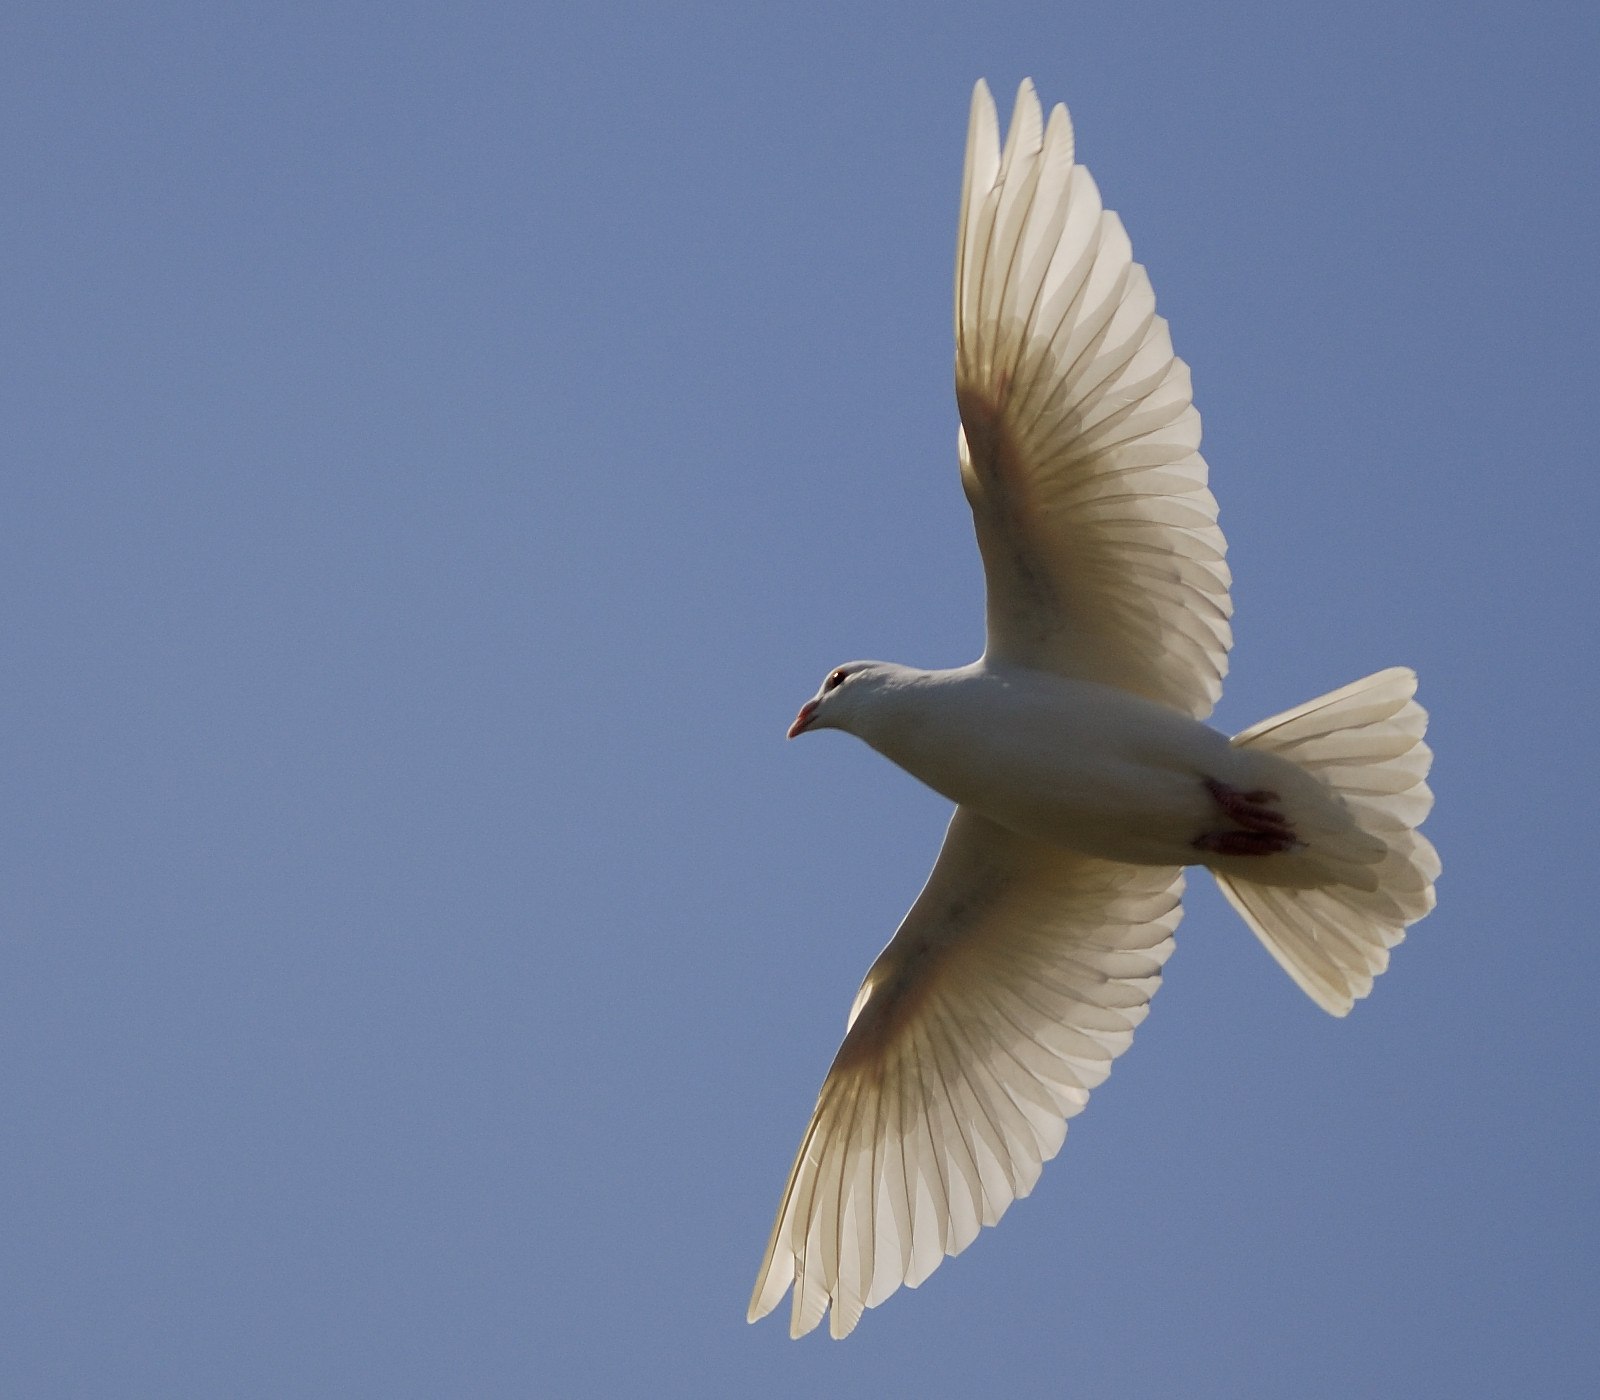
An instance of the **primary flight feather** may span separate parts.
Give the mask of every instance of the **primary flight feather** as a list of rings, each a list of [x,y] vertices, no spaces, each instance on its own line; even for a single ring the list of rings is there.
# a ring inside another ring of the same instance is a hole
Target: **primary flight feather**
[[[1059,104],[1045,123],[1031,82],[1022,83],[1003,147],[989,88],[979,81],[972,102],[959,226],[955,296],[958,457],[986,574],[987,647],[977,663],[941,672],[868,661],[837,667],[797,715],[789,737],[821,727],[849,731],[958,805],[929,881],[865,979],[791,1172],[749,1309],[752,1322],[792,1293],[792,1336],[828,1321],[836,1338],[902,1285],[915,1286],[1026,1193],[1147,1012],[1180,917],[1185,865],[1204,864],[1267,950],[1321,1008],[1340,1016],[1369,991],[1406,927],[1432,909],[1439,858],[1417,828],[1431,807],[1425,722],[1409,669],[1384,670],[1229,738],[1203,723],[1219,696],[1231,641],[1229,576],[1188,380],[1124,230],[1074,156],[1071,120]]]

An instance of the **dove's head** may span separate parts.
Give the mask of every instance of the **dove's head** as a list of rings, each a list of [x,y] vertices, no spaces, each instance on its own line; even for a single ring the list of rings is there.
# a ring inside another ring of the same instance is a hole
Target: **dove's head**
[[[817,693],[802,706],[787,733],[791,739],[812,729],[837,728],[860,735],[862,718],[873,711],[884,692],[894,686],[899,675],[907,669],[882,662],[855,661],[836,667],[828,673]]]

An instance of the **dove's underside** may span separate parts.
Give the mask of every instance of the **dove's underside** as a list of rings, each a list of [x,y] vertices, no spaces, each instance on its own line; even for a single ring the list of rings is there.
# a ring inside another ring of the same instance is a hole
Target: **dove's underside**
[[[791,1333],[809,1332],[827,1312],[836,1337],[903,1284],[916,1285],[1027,1192],[1146,1011],[1174,942],[1186,863],[1209,864],[1236,909],[1303,990],[1336,1015],[1367,993],[1405,927],[1431,909],[1438,859],[1416,828],[1430,806],[1424,724],[1409,670],[1386,670],[1228,739],[1202,724],[1219,695],[1231,640],[1229,578],[1188,378],[1120,223],[1074,156],[1071,122],[1058,105],[1045,126],[1031,83],[1022,84],[1003,150],[987,85],[974,91],[960,216],[955,302],[959,461],[987,576],[987,652],[975,665],[944,673],[860,662],[837,670],[795,724],[848,728],[959,804],[929,882],[865,979],[791,1173],[749,1311],[754,1321],[793,1290]]]

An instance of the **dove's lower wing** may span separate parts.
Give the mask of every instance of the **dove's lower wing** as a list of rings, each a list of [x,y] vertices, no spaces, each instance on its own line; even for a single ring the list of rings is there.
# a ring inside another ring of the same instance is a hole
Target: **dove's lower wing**
[[[1032,1188],[1044,1163],[1060,1149],[1068,1118],[1080,1111],[1146,1014],[1181,914],[1182,869],[1131,866],[1091,859],[1017,837],[965,809],[957,809],[928,884],[865,979],[790,1176],[749,1309],[752,1321],[773,1309],[793,1283],[792,1336],[814,1329],[831,1305],[831,1334],[847,1335],[862,1314],[905,1284],[915,1286]]]
[[[1064,106],[1055,107],[1045,128],[1031,82],[1021,86],[1003,153],[992,99],[981,81],[975,90],[968,141],[956,273],[956,387],[962,422],[961,469],[986,569],[989,651],[999,658],[1125,689],[1203,718],[1216,702],[1231,640],[1229,578],[1185,363],[1176,358],[1148,281],[1115,214],[1104,210],[1093,179],[1073,161],[1073,131]]]

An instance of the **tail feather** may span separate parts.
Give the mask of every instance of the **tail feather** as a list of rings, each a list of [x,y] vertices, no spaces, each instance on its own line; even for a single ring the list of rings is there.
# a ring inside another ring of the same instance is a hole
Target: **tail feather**
[[[1225,896],[1280,965],[1312,999],[1333,1015],[1346,1015],[1388,965],[1389,950],[1403,939],[1406,927],[1432,910],[1441,864],[1432,844],[1417,829],[1434,802],[1426,778],[1433,755],[1423,739],[1428,715],[1413,698],[1417,679],[1410,669],[1392,667],[1247,728],[1232,741],[1237,748],[1257,750],[1291,762],[1331,791],[1351,818],[1356,830],[1384,847],[1377,859],[1309,889],[1252,880],[1238,861],[1214,872]]]

